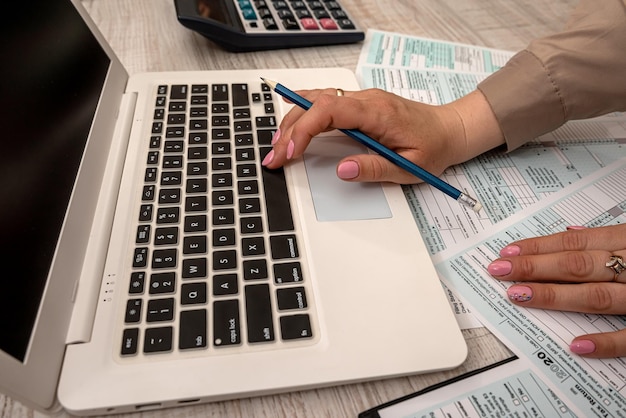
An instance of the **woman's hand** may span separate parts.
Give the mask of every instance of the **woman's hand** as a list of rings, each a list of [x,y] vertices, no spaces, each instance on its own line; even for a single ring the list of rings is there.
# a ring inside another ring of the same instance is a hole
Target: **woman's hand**
[[[606,227],[592,228],[571,227],[568,231],[547,236],[521,240],[510,244],[500,251],[501,258],[493,261],[488,268],[490,274],[500,280],[520,282],[509,287],[507,291],[510,300],[516,305],[528,307],[596,314],[608,314],[621,315],[626,314],[626,271],[621,274],[620,257],[626,258],[626,224]],[[626,329],[617,331],[577,336],[570,345],[571,352],[587,357],[602,358],[626,356]],[[607,263],[616,266],[611,268]]]
[[[378,89],[372,89],[354,92],[345,92],[343,96],[337,96],[337,89],[298,91],[314,105],[307,111],[294,107],[285,115],[272,142],[274,147],[262,163],[269,168],[277,168],[291,159],[300,157],[316,135],[334,129],[358,129],[433,174],[439,175],[449,166],[465,161],[504,142],[499,127],[491,110],[482,93],[476,91],[448,105],[434,106],[408,100]],[[415,183],[420,180],[377,154],[362,154],[344,157],[337,166],[337,175],[342,179],[352,181],[388,181],[402,184]]]

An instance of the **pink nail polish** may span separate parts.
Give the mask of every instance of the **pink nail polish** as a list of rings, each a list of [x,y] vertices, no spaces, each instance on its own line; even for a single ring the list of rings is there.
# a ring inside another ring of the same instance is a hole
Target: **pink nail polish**
[[[293,157],[295,146],[294,142],[290,140],[288,144],[286,157],[287,159],[291,159]]]
[[[359,168],[358,164],[354,161],[347,161],[340,164],[337,169],[337,174],[339,178],[344,179],[351,179],[356,178],[359,174]]]
[[[568,226],[567,225],[566,230],[582,230],[587,228],[584,226],[577,226],[573,225],[575,226]]]
[[[513,301],[519,302],[523,302],[531,300],[533,293],[532,289],[530,287],[521,285],[513,285],[508,288],[507,291],[508,298]]]
[[[502,276],[506,275],[510,273],[512,269],[512,263],[508,261],[503,260],[499,260],[493,262],[489,264],[488,269],[487,269],[490,274],[494,276]]]
[[[277,129],[274,134],[271,141],[271,145],[274,145],[279,139],[281,135],[281,133],[280,129]]]
[[[571,343],[569,348],[573,353],[578,354],[588,354],[593,353],[596,349],[595,342],[588,340],[581,339],[583,340],[576,340]]]
[[[273,161],[274,157],[274,152],[272,149],[265,157],[262,162],[262,165],[265,166],[269,164]]]
[[[509,245],[501,249],[500,254],[501,257],[507,257],[516,256],[520,255],[521,251],[520,247],[516,245]]]

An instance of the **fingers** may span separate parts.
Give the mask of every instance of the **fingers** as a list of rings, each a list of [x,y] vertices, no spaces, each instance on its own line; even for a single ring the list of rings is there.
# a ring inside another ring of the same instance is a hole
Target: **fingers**
[[[576,337],[570,344],[570,350],[574,353],[585,357],[596,358],[604,358],[621,357],[626,356],[626,328],[618,331],[585,335]]]
[[[615,255],[626,257],[626,251],[617,251],[613,252],[598,250],[591,251],[572,251],[543,254],[499,258],[490,263],[487,269],[490,274],[500,280],[512,281],[563,282],[571,282],[576,283],[591,282],[626,281],[626,273],[615,276],[616,272],[607,266],[611,256]]]
[[[401,184],[413,184],[422,181],[379,155],[369,154],[364,154],[346,157],[337,165],[337,176],[343,180],[349,181],[370,182],[379,182],[383,181]]]
[[[546,254],[567,251],[599,250],[612,251],[618,250],[626,248],[626,224],[612,226],[592,228],[586,228],[580,229],[576,227],[567,231],[546,236],[531,238],[518,241],[511,244],[503,248],[500,253],[500,256]]]
[[[507,296],[513,303],[524,307],[596,314],[626,314],[626,285],[619,283],[604,283],[567,284],[545,283],[518,283],[511,286],[507,289]]]
[[[532,283],[514,284],[507,289],[507,294],[512,303],[520,306],[572,312],[581,312],[593,314],[621,315],[626,313],[626,284],[611,282],[609,283],[562,284],[546,284]],[[574,353],[585,357],[604,358],[626,356],[626,329],[620,331],[577,336],[570,344],[570,350]]]
[[[270,168],[276,168],[282,165],[287,161],[302,155],[313,137],[323,132],[334,129],[332,115],[339,113],[337,109],[340,104],[338,99],[344,100],[354,93],[345,91],[342,96],[337,96],[337,89],[326,89],[322,90],[300,91],[298,93],[314,104],[308,111],[295,106],[283,117],[278,130],[272,141],[273,149],[262,164]]]

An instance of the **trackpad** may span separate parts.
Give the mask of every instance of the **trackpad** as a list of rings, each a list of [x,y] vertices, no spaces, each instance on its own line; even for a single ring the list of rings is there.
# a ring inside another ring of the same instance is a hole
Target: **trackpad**
[[[390,218],[391,212],[382,187],[379,183],[346,182],[338,178],[336,174],[336,166],[341,159],[348,155],[368,153],[367,148],[360,144],[346,137],[333,137],[323,136],[312,140],[304,155],[304,161],[317,219],[319,221],[336,221]]]

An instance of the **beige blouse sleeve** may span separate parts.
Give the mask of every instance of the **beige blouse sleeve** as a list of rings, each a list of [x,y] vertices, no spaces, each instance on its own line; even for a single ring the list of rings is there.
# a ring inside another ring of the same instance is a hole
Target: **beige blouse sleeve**
[[[479,84],[478,88],[485,95],[493,110],[503,132],[509,150],[515,149],[524,143],[557,128],[568,120],[589,118],[614,111],[626,111],[626,0],[582,0],[571,16],[563,32],[533,41],[526,49],[518,53],[501,69]]]

